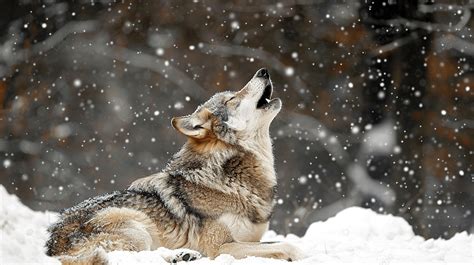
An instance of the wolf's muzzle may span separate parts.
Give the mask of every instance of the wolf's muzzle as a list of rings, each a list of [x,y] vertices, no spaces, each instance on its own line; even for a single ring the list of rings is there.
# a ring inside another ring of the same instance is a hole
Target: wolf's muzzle
[[[256,76],[259,77],[266,79],[269,79],[270,77],[268,70],[264,68],[263,68],[259,70],[258,69]]]

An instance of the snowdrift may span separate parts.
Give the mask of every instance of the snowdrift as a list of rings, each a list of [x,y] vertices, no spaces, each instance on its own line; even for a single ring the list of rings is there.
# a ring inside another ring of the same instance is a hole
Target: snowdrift
[[[449,240],[437,239],[425,240],[421,237],[415,236],[409,224],[401,218],[392,216],[378,214],[370,210],[353,207],[342,211],[334,217],[322,222],[313,223],[302,238],[291,235],[285,237],[270,231],[265,234],[264,241],[277,240],[290,242],[300,247],[308,257],[306,259],[290,264],[328,264],[353,262],[358,263],[373,263],[382,264],[405,263],[461,263],[472,264],[473,258],[473,235],[469,235],[465,232],[457,234]],[[0,186],[0,264],[60,264],[56,259],[48,257],[44,254],[43,246],[48,236],[46,230],[47,226],[56,220],[57,214],[50,212],[36,212],[23,205],[16,196],[8,194],[3,186]],[[169,251],[161,248],[155,251],[131,252],[116,251],[108,254],[110,264],[134,264],[141,263],[168,264],[161,258],[160,253]],[[285,261],[251,257],[242,260],[236,260],[228,255],[221,255],[212,261],[206,258],[192,262],[191,264],[289,264]]]

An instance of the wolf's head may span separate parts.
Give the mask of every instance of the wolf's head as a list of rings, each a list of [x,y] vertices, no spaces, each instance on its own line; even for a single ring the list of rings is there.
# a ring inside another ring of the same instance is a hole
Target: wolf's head
[[[178,117],[172,119],[172,123],[173,127],[193,141],[198,143],[215,142],[217,141],[233,145],[252,145],[253,142],[260,142],[266,138],[270,141],[269,134],[269,126],[272,121],[281,108],[281,100],[277,98],[272,99],[273,86],[267,69],[259,69],[253,77],[240,91],[232,92],[223,92],[215,95],[202,105],[198,107],[194,113],[186,116]]]

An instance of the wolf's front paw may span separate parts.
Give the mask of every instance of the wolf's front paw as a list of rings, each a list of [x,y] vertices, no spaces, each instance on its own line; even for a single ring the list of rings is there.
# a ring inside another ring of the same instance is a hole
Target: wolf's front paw
[[[174,250],[165,257],[166,260],[171,263],[176,263],[182,261],[193,261],[202,257],[202,256],[199,252],[187,249],[178,249]]]
[[[287,256],[286,260],[291,261],[295,261],[300,260],[306,258],[306,255],[298,248],[291,244],[287,243],[282,243],[283,245],[284,252]]]
[[[202,257],[200,253],[196,251],[188,250],[184,250],[184,251],[177,253],[171,262],[174,263],[176,263],[180,261],[193,261]]]

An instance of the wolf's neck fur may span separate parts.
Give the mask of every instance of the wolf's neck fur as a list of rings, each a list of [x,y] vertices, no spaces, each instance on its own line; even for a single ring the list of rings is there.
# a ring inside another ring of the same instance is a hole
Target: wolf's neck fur
[[[272,142],[269,133],[269,129],[263,129],[258,131],[257,131],[255,136],[251,139],[245,139],[239,143],[240,145],[257,157],[260,162],[261,160],[261,165],[269,174],[268,176],[270,181],[276,186],[277,181],[274,166],[274,158],[273,153]]]
[[[218,187],[222,188],[220,181],[225,181],[225,162],[236,156],[241,156],[252,161],[257,167],[256,178],[266,178],[264,179],[256,179],[256,181],[263,181],[272,187],[276,185],[276,176],[274,168],[274,160],[271,140],[268,131],[257,132],[252,139],[244,139],[236,145],[230,145],[218,140],[202,142],[197,142],[193,140],[189,140],[173,158],[164,171],[170,173],[174,172],[182,174],[189,180],[211,187],[212,187],[214,182]]]

